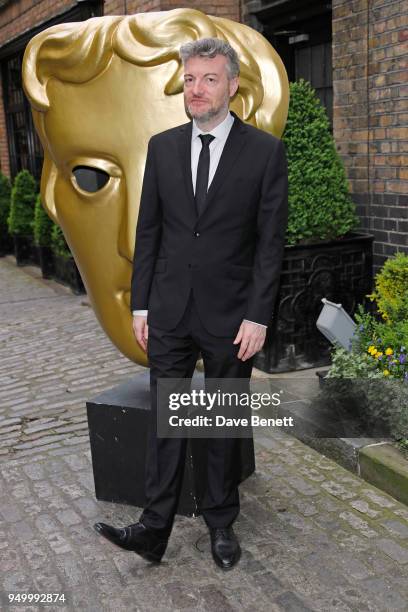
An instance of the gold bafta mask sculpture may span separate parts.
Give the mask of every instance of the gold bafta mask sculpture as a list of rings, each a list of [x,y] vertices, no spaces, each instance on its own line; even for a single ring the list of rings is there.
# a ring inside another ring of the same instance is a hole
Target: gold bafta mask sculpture
[[[33,119],[44,149],[44,161],[41,180],[41,197],[47,213],[62,229],[79,269],[96,316],[109,338],[124,355],[141,365],[147,365],[147,358],[133,336],[129,299],[136,226],[148,140],[154,134],[189,121],[183,103],[183,66],[178,56],[179,46],[189,41],[206,37],[217,37],[228,41],[238,53],[241,68],[239,89],[230,106],[244,121],[280,137],[284,129],[289,101],[289,87],[285,69],[277,53],[262,35],[247,26],[227,19],[209,16],[192,9],[176,9],[171,11],[91,18],[83,22],[58,24],[36,35],[26,47],[23,64],[23,85],[32,107]],[[81,186],[77,172],[78,167],[97,176],[102,171],[108,182],[96,182],[96,190],[88,191]]]

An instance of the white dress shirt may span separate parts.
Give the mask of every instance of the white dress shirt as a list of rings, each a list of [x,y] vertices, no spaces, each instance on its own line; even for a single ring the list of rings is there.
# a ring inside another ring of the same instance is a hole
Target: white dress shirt
[[[198,164],[200,152],[202,147],[202,143],[199,135],[204,133],[213,135],[214,137],[209,146],[210,154],[210,160],[208,186],[209,187],[214,177],[225,144],[230,131],[234,122],[234,116],[228,111],[226,118],[209,132],[203,132],[197,125],[193,118],[191,145],[191,166],[193,189],[195,195],[195,190]],[[138,315],[147,316],[147,310],[134,310],[132,315]],[[255,323],[265,328],[264,324]]]

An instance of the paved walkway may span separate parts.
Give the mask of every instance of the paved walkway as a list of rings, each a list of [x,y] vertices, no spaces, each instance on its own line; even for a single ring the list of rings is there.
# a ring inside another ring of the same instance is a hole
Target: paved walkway
[[[11,258],[0,260],[0,572],[1,610],[41,610],[40,605],[8,605],[7,593],[65,593],[66,603],[47,604],[50,610],[113,611],[192,610],[218,612],[234,610],[301,612],[306,611],[376,611],[407,610],[408,592],[408,509],[292,437],[281,432],[258,431],[256,439],[257,472],[241,486],[241,513],[235,525],[244,552],[238,567],[225,574],[212,562],[207,531],[201,518],[177,517],[168,549],[160,566],[151,566],[136,555],[122,551],[101,538],[91,528],[96,519],[121,525],[136,521],[140,509],[95,501],[84,401],[136,373],[140,369],[120,355],[101,330],[84,296],[75,296],[58,284],[40,279],[37,268],[17,268]]]

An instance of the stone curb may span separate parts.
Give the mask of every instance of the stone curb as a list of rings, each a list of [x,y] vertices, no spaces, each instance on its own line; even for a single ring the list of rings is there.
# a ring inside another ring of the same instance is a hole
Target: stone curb
[[[355,473],[365,480],[379,489],[391,495],[397,500],[408,505],[408,462],[389,439],[376,440],[365,438],[334,438],[308,439],[307,436],[297,435],[295,430],[294,435],[304,443],[312,447],[319,452],[330,457],[347,469]],[[316,373],[320,380],[324,378],[327,370],[321,370]]]
[[[323,455],[331,458],[343,467],[356,474],[379,489],[391,495],[397,500],[408,505],[408,462],[393,444],[391,439],[321,437],[309,436],[307,432],[313,423],[307,410],[307,403],[300,402],[292,409],[286,409],[285,414],[292,416],[297,425],[286,432]],[[285,375],[269,375],[263,372],[255,372],[252,377],[273,378],[278,377],[283,379]],[[328,369],[315,371],[321,381]],[[203,372],[203,367],[202,363],[197,362],[197,370]],[[293,378],[297,377],[295,373],[291,373]],[[265,412],[264,416],[268,416]]]
[[[389,494],[402,503],[408,505],[408,462],[398,450],[387,440],[378,440],[374,442],[370,439],[362,438],[312,438],[303,434],[302,429],[304,424],[300,423],[298,430],[294,429],[288,432],[303,443],[340,464],[343,467],[356,474],[379,489]],[[294,417],[299,425],[301,418],[297,413]]]
[[[356,474],[379,489],[391,495],[397,500],[408,505],[408,462],[398,450],[393,446],[392,441],[369,438],[319,438],[308,436],[307,431],[312,423],[305,404],[300,402],[292,409],[286,409],[285,414],[292,415],[298,426],[285,431],[299,440],[322,454],[329,457],[350,471]],[[201,359],[196,366],[196,380],[204,384],[204,369]],[[263,377],[268,378],[265,373],[257,373]],[[322,370],[315,373],[320,377]]]
[[[402,503],[408,505],[408,462],[398,450],[394,446],[386,442],[361,447],[358,452],[359,464],[359,475],[371,484],[386,492]]]

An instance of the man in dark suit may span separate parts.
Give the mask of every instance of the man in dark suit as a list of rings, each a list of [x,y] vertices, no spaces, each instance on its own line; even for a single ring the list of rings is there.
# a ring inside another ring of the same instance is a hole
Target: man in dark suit
[[[254,354],[262,348],[278,290],[287,221],[287,165],[283,144],[277,137],[242,122],[236,114],[229,111],[229,103],[239,87],[239,63],[236,51],[226,42],[210,37],[181,46],[180,55],[184,65],[184,103],[191,122],[155,135],[149,141],[136,234],[131,297],[134,333],[138,342],[147,353],[150,367],[152,418],[146,458],[146,505],[138,523],[119,529],[98,522],[94,528],[114,543],[151,561],[160,561],[166,548],[178,502],[186,452],[186,438],[158,438],[157,433],[157,380],[164,378],[191,379],[200,352],[203,359],[206,379],[250,379]],[[237,449],[237,438],[209,439],[207,465],[208,483],[201,511],[210,531],[212,555],[216,563],[225,570],[233,567],[240,557],[240,547],[232,526],[239,512],[239,496],[234,467]]]

